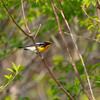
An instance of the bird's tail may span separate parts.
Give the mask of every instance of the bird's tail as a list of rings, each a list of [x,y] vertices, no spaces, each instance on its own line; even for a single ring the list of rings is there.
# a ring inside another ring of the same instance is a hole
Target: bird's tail
[[[28,48],[24,47],[18,47],[18,48],[26,50],[28,50]]]

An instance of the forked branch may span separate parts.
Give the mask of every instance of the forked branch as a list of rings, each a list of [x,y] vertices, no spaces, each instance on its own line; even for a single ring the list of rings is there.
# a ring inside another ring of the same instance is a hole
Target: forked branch
[[[60,23],[59,18],[56,12],[53,0],[50,0],[52,5],[53,10],[58,24],[59,32],[61,36],[64,43],[64,45],[66,49],[66,51],[68,55],[69,56],[71,61],[76,74],[78,78],[83,89],[89,100],[92,100],[84,85],[78,71],[74,61],[68,47],[66,41],[62,32],[61,26]],[[68,23],[69,22],[66,23],[70,31],[71,31],[69,26]],[[62,12],[63,16],[64,17],[65,17],[63,13]],[[67,21],[67,20],[66,19],[66,21]]]
[[[58,81],[54,75],[49,68],[49,67],[41,54],[38,49],[35,41],[32,35],[26,33],[16,22],[13,18],[8,9],[4,3],[3,0],[1,0],[2,3],[9,15],[12,20],[17,27],[28,37],[31,38],[31,39],[33,42],[40,57],[45,66],[49,72],[52,77],[58,85],[61,90],[72,100],[74,100],[72,96],[66,91]]]
[[[55,6],[55,7],[61,14],[62,15],[66,25],[68,27],[72,40],[75,47],[80,58],[83,66],[84,68],[85,73],[87,77],[87,81],[90,89],[91,95],[93,99],[94,100],[95,100],[95,99],[92,89],[91,85],[88,74],[85,63],[84,62],[81,54],[78,48],[76,42],[75,44],[73,33],[72,35],[71,29],[67,20],[65,17],[65,15],[62,4],[61,4],[60,0],[58,0],[61,7],[61,10],[59,9]]]
[[[88,15],[85,9],[85,5],[84,4],[82,8],[87,17],[88,17],[94,21],[98,22],[99,24],[100,22],[100,21],[98,21],[90,16],[91,15]]]

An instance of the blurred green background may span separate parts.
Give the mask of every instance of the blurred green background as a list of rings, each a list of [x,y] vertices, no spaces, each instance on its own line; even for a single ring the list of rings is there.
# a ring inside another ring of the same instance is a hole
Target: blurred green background
[[[32,41],[27,37],[18,29],[10,18],[7,12],[3,6],[0,0],[0,84],[1,86],[6,84],[6,79],[3,75],[8,75],[12,73],[5,69],[9,68],[13,69],[12,61],[17,65],[24,65],[24,68],[18,75],[0,94],[0,100],[70,100],[59,88],[50,75],[42,62],[40,57],[36,54],[30,51],[25,51],[22,49],[17,48],[23,46],[32,44]],[[37,42],[52,41],[54,44],[49,49],[42,53],[43,57],[58,80],[65,89],[72,95],[75,100],[88,100],[83,90],[80,85],[79,81],[75,74],[72,64],[67,54],[61,37],[59,33],[59,29],[56,20],[52,7],[50,0],[24,0],[24,5],[25,13],[29,28],[32,34],[36,33],[40,24],[42,25],[37,36],[35,40]],[[84,60],[89,76],[92,87],[96,100],[100,100],[100,45],[99,40],[100,36],[99,23],[88,18],[84,13],[81,6],[86,5],[85,11],[94,19],[98,20],[97,10],[95,0],[61,0],[62,5],[64,10],[65,16],[69,23],[72,32],[74,36],[74,39]],[[60,22],[62,30],[70,51],[77,67],[80,75],[88,92],[90,93],[85,73],[84,74],[84,69],[81,62],[76,50],[73,44],[68,28],[67,28],[62,16],[59,11],[56,10],[59,17]],[[21,4],[21,0],[3,0],[13,17],[20,26],[27,32],[25,21],[23,16]],[[61,9],[59,2],[56,0],[54,0],[54,4],[60,9]]]

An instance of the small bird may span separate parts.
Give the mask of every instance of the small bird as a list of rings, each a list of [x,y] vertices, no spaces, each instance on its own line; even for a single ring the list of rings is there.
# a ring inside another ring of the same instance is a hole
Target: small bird
[[[38,48],[40,52],[42,52],[49,48],[52,44],[53,43],[49,41],[45,41],[47,42],[36,43],[37,47]],[[23,47],[18,47],[20,48],[24,48],[24,50],[30,50],[38,54],[36,48],[34,44],[31,45]]]

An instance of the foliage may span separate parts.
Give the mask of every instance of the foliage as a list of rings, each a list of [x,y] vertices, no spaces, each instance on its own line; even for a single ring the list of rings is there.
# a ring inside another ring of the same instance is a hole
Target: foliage
[[[4,80],[6,81],[5,85],[1,86],[0,87],[0,91],[1,93],[4,89],[5,88],[16,78],[21,70],[23,70],[24,66],[22,65],[23,66],[19,65],[17,66],[13,63],[12,62],[13,68],[14,69],[8,68],[6,69],[12,73],[8,75],[4,75],[5,79]]]
[[[65,61],[61,59],[64,59],[60,56],[56,56],[56,58],[54,55],[53,62],[56,63],[55,68],[54,66],[53,71],[60,70],[60,74],[61,73],[59,78],[58,79],[58,80],[61,84],[73,97],[74,94],[74,99],[79,95],[82,93],[84,94],[84,92],[82,88],[80,90],[81,84],[80,86],[80,81],[78,80],[79,79],[74,77],[73,81],[69,82],[69,80],[67,80],[67,76],[70,69],[72,71],[71,74],[74,70],[72,66],[72,64],[66,64],[66,66],[63,66],[63,61]],[[98,86],[100,86],[100,79],[99,72],[100,74],[100,70],[99,66],[100,68],[100,63],[96,63],[98,64],[92,65],[91,64],[87,66],[87,70],[89,75],[89,77],[93,83],[90,83]],[[51,87],[52,95],[55,96],[56,94],[61,95],[62,93],[62,92],[53,79],[51,79],[49,80]],[[84,73],[84,71],[81,61],[77,61],[79,62],[76,62],[76,65],[79,71],[79,73],[84,84],[86,84],[87,77]],[[97,73],[96,75],[92,75],[95,73]],[[61,74],[63,73],[64,75]]]
[[[17,100],[31,100],[27,97],[23,97],[25,98],[20,98]]]
[[[93,20],[88,17],[87,18],[83,20],[79,20],[79,25],[80,23],[81,27],[87,27],[87,30],[90,31],[90,34],[98,32],[99,33],[100,31],[99,27],[99,23],[95,21],[93,23]],[[88,9],[85,9],[89,16],[98,21],[99,21],[98,16],[94,16],[94,14],[96,10],[96,5],[95,0],[83,0],[82,6],[83,5],[87,5],[85,6],[89,8]],[[97,38],[97,41],[99,41],[99,36],[100,38],[99,34],[95,37]],[[90,10],[90,7],[89,9],[90,4],[92,4],[92,8]],[[90,16],[91,15],[93,16]]]
[[[52,51],[54,52],[52,53],[48,53],[48,55],[46,56],[53,54],[53,57],[51,57],[53,66],[53,70],[52,71],[55,75],[60,83],[73,97],[73,98],[77,100],[77,98],[81,96],[82,97],[84,93],[79,81],[75,74],[71,61],[69,61],[69,58],[65,55],[66,53],[64,50],[63,44],[61,39],[59,35],[57,34],[59,31],[55,16],[52,8],[50,0],[27,0],[25,6],[24,6],[26,18],[27,21],[30,29],[32,33],[35,33],[40,22],[42,26],[38,34],[36,41],[41,42],[39,41],[44,41],[52,39],[52,40],[59,43],[60,45],[60,49],[57,48],[57,51],[56,49],[56,44]],[[72,31],[72,32],[76,32],[75,27],[77,22],[79,23],[81,27],[79,27],[78,33],[81,33],[82,36],[85,32],[82,33],[80,30],[84,30],[87,29],[87,33],[89,30],[91,37],[93,34],[95,35],[96,39],[96,41],[99,41],[100,35],[100,34],[95,34],[93,33],[100,33],[99,24],[98,22],[94,21],[85,15],[82,9],[84,8],[82,8],[85,4],[85,9],[88,15],[89,15],[94,19],[98,21],[99,21],[98,16],[95,15],[96,10],[97,12],[95,0],[62,0],[61,3],[62,3],[65,14],[65,16],[71,27]],[[11,54],[19,49],[17,48],[25,45],[29,42],[31,45],[30,40],[29,40],[20,32],[18,28],[15,28],[15,29],[11,36],[10,35],[14,27],[13,23],[10,19],[0,0],[0,23],[2,23],[2,25],[0,25],[0,59],[4,59],[10,54]],[[91,58],[95,57],[95,53],[99,51],[100,47],[97,46],[99,45],[95,45],[89,46],[90,42],[88,42],[89,47],[88,45],[87,47],[84,46],[86,41],[82,40],[81,45],[82,46],[78,46],[81,52],[84,57],[84,62],[86,63],[86,67],[91,81],[92,87],[95,86],[99,89],[100,87],[100,63],[90,64],[88,64],[88,63],[90,59]],[[0,91],[8,86],[12,81],[16,80],[20,80],[20,81],[20,85],[22,81],[22,84],[26,85],[26,83],[30,82],[30,76],[32,79],[31,80],[40,85],[42,83],[43,84],[40,80],[42,75],[40,73],[39,75],[39,70],[44,68],[39,68],[44,66],[40,63],[40,64],[37,68],[37,70],[31,73],[32,69],[29,74],[27,81],[23,82],[24,81],[19,79],[21,78],[21,75],[18,73],[23,70],[24,66],[19,65],[17,66],[13,63],[12,62],[13,69],[9,68],[6,69],[12,73],[8,75],[4,75],[5,79],[5,84],[0,86]],[[44,91],[48,97],[48,100],[62,100],[62,98],[64,94],[63,93],[52,78],[47,79],[49,76],[46,72],[46,77],[42,77],[43,79],[44,85]],[[12,14],[13,17],[16,21],[21,11],[21,4],[20,0],[3,0],[5,4]],[[87,88],[87,78],[84,72],[84,70],[83,66],[81,62],[75,54],[77,53],[75,51],[70,49],[70,53],[71,52],[78,70],[81,78],[86,88]],[[58,10],[57,11],[63,32],[64,31],[68,31],[65,25],[63,18]],[[18,22],[19,25],[26,31],[24,18],[22,16],[21,18]],[[54,4],[60,9],[61,9],[61,7],[58,1],[54,0]],[[20,100],[29,100],[32,98],[25,97],[21,97],[17,99]],[[34,95],[38,95],[32,91],[28,93],[29,97],[33,96]],[[33,63],[35,67],[36,65],[37,67],[37,62],[41,61],[37,60],[35,65],[34,63],[36,59],[34,58],[32,62],[29,64]],[[12,100],[11,95],[10,97],[9,95],[5,97],[5,100]],[[24,60],[26,58],[28,62],[31,58],[29,54],[28,58],[28,60],[26,56],[23,57]],[[69,37],[65,36],[68,41],[68,45],[70,48],[73,44],[69,45]],[[48,89],[45,85],[45,81],[47,84],[49,79],[49,83]],[[75,36],[75,39],[78,45],[78,40]],[[51,37],[52,34],[55,38],[54,40]],[[27,69],[26,67],[26,74],[27,72],[29,67],[29,65]],[[76,22],[75,18],[79,19]],[[37,96],[38,98],[34,98],[36,99],[40,99],[39,98],[39,96]],[[28,90],[24,92],[28,92],[30,90]],[[22,76],[26,78],[27,75],[25,76]],[[61,54],[56,54],[59,52]],[[85,48],[85,50],[82,49]],[[92,60],[91,63],[93,62]],[[35,87],[36,88],[39,86]]]

